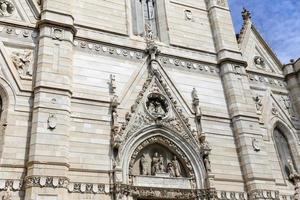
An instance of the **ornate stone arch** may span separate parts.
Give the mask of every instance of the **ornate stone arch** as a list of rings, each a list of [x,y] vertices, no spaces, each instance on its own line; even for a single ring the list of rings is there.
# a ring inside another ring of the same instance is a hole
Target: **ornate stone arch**
[[[299,165],[300,163],[299,151],[298,147],[299,139],[292,130],[293,128],[289,126],[286,122],[281,119],[277,117],[278,118],[274,118],[273,121],[271,131],[271,136],[276,149],[277,154],[279,154],[278,145],[275,140],[274,132],[277,130],[279,130],[286,140],[287,141],[289,150],[291,155],[290,155],[293,161],[295,166],[294,166],[297,170],[298,172],[300,169]],[[279,158],[280,162],[281,162],[283,161]],[[281,163],[281,167],[282,167],[282,163]]]
[[[133,135],[127,140],[119,155],[119,166],[122,171],[122,182],[125,184],[131,184],[130,175],[130,168],[132,157],[137,156],[138,151],[142,150],[146,146],[154,143],[161,144],[172,152],[177,156],[183,155],[184,158],[180,158],[180,160],[185,166],[185,167],[190,169],[192,174],[188,174],[189,178],[194,180],[194,186],[191,186],[195,189],[202,189],[206,188],[206,171],[200,153],[189,144],[185,142],[179,135],[171,133],[173,132],[167,128],[163,127],[158,128],[152,127],[148,127]]]

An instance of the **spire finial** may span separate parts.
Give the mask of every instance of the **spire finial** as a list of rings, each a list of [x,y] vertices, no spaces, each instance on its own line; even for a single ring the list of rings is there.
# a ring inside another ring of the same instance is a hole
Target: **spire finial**
[[[251,19],[251,12],[244,7],[243,6],[242,16],[244,21],[247,21]]]

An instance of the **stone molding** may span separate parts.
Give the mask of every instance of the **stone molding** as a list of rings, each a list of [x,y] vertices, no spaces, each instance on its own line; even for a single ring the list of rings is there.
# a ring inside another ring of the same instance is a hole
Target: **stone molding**
[[[263,199],[274,200],[278,200],[280,199],[279,195],[279,191],[267,190],[254,190],[249,193],[249,198],[250,200],[255,199]]]
[[[23,185],[23,180],[15,179],[1,179],[0,182],[0,191],[7,190],[8,188],[12,191],[20,191],[22,189]]]
[[[104,55],[116,56],[128,59],[140,60],[145,58],[148,55],[144,53],[144,51],[135,50],[131,50],[120,47],[117,47],[112,45],[97,43],[86,42],[86,41],[76,39],[75,41],[74,39],[74,46],[79,49],[83,49],[92,52],[96,52],[97,54]],[[195,72],[204,73],[214,75],[218,75],[219,73],[219,69],[215,66],[209,64],[205,64],[201,62],[197,62],[177,57],[165,56],[158,56],[158,60],[159,60],[161,65],[164,66],[170,66]]]
[[[26,188],[33,187],[37,187],[44,188],[42,187],[53,188],[63,188],[67,189],[69,193],[81,193],[94,194],[105,193],[105,184],[95,183],[90,183],[74,182],[70,182],[68,178],[66,177],[45,176],[30,176],[25,178],[24,183],[24,187]],[[22,182],[22,179],[18,181]]]
[[[118,56],[123,58],[140,60],[146,57],[146,54],[141,51],[125,49],[126,48],[111,46],[106,44],[96,43],[92,43],[80,40],[74,40],[74,46],[77,48],[87,50],[92,52],[96,52],[97,54],[102,55]]]
[[[116,192],[120,195],[126,196],[130,196],[142,198],[157,198],[164,197],[164,199],[190,199],[201,199],[205,200],[209,199],[222,200],[250,200],[259,199],[282,200],[294,200],[294,195],[279,195],[279,191],[265,190],[255,190],[248,194],[245,192],[223,191],[216,190],[212,188],[210,189],[177,189],[163,188],[143,187],[139,187],[130,185],[120,184],[112,185],[101,183],[92,183],[74,182],[70,182],[68,178],[64,177],[44,176],[31,176],[24,179],[0,179],[0,191],[4,191],[8,190],[8,188],[12,191],[20,191],[25,189],[29,187],[37,187],[44,188],[42,187],[52,188],[56,189],[63,188],[67,189],[69,193],[94,194],[101,194],[112,193]]]
[[[74,183],[69,183],[68,187],[68,191],[71,193],[81,193],[94,194],[105,193],[105,184],[88,183],[84,183],[76,182]]]
[[[250,83],[255,84],[263,84],[267,86],[275,87],[280,88],[284,88],[284,90],[287,86],[287,85],[284,81],[284,80],[272,78],[266,76],[254,74],[249,73],[248,76]]]
[[[44,176],[43,176],[29,176],[25,178],[25,185],[24,183],[25,188],[34,187],[42,187],[59,188],[67,188],[67,187],[69,183],[69,179],[65,177]]]
[[[33,39],[37,38],[38,34],[38,32],[34,29],[28,29],[16,27],[4,25],[0,25],[0,34],[2,35],[9,36],[13,36],[19,38],[23,38],[28,39],[33,38]]]

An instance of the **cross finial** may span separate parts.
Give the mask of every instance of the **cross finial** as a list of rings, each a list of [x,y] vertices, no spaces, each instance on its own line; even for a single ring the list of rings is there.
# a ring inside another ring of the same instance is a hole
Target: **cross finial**
[[[251,19],[251,14],[249,10],[248,10],[244,7],[242,12],[242,16],[244,21],[247,21]]]

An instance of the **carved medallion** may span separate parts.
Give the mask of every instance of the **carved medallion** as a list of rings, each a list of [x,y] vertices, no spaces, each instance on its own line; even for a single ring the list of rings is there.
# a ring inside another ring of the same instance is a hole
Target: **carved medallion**
[[[7,17],[7,16],[11,16],[13,13],[15,9],[15,7],[12,2],[11,2],[7,0],[0,0],[0,16]]]
[[[146,108],[149,114],[156,119],[162,119],[166,117],[169,111],[169,105],[167,100],[166,97],[161,94],[154,92],[156,93],[150,93],[147,97],[146,104]]]

